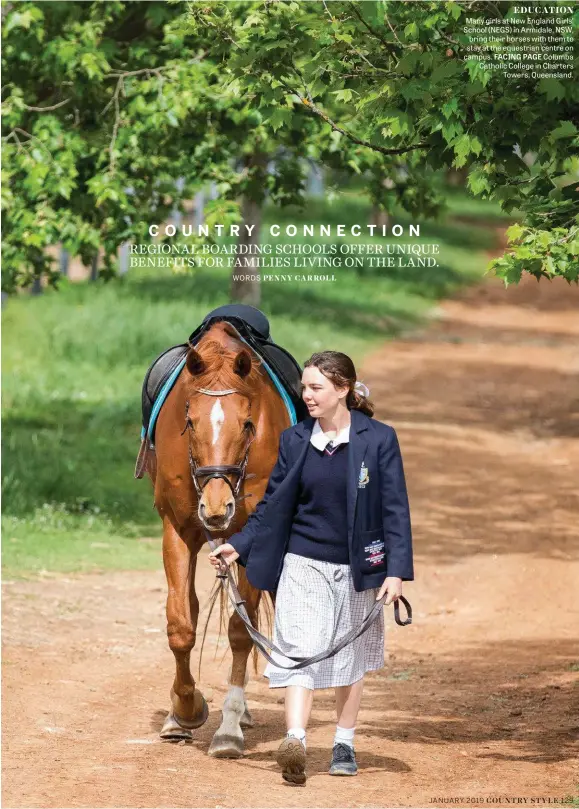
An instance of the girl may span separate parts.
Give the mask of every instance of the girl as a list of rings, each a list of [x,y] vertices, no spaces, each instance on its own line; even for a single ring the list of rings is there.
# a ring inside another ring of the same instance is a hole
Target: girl
[[[262,590],[277,590],[273,641],[285,654],[308,657],[328,649],[363,619],[377,600],[387,593],[386,606],[402,594],[402,581],[414,580],[410,513],[400,449],[394,428],[372,418],[374,411],[367,388],[357,380],[353,361],[340,351],[317,352],[306,362],[302,376],[302,395],[310,416],[286,430],[280,436],[279,454],[264,496],[242,530],[208,555],[213,566],[219,567],[218,555],[229,565],[236,560],[245,567],[249,582]],[[354,736],[366,672],[384,667],[384,617],[382,612],[364,633],[332,657],[293,671],[267,663],[264,675],[269,677],[270,688],[285,687],[285,713],[287,733],[276,755],[286,781],[302,784],[306,781],[306,732],[315,689],[335,688],[337,723],[329,772],[333,775],[357,775]],[[293,662],[275,655],[271,657],[288,666]]]

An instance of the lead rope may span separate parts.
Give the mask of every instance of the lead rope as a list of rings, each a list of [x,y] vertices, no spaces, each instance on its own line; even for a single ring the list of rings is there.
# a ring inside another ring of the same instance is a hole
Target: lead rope
[[[284,669],[300,669],[318,661],[330,658],[336,654],[344,647],[366,631],[380,613],[388,594],[376,601],[372,609],[364,619],[359,627],[352,630],[343,637],[334,648],[327,652],[323,652],[309,658],[295,657],[284,653],[252,625],[245,607],[245,600],[241,598],[230,567],[219,557],[219,571],[217,575],[228,594],[236,612],[243,621],[255,645],[266,659],[275,666]],[[410,604],[404,596],[400,595],[394,602],[394,613],[396,623],[401,626],[412,624],[412,609]],[[286,658],[295,661],[297,665],[289,666],[283,665],[274,660],[266,650],[268,648]],[[219,545],[210,537],[208,530],[203,528],[208,543],[212,551]],[[403,602],[408,616],[403,622],[400,617],[398,600]],[[227,588],[227,579],[230,586]]]

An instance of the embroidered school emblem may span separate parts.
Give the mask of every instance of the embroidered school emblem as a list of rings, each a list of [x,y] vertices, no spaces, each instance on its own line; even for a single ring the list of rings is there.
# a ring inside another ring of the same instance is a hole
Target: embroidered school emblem
[[[363,462],[359,474],[358,484],[358,488],[364,488],[369,481],[369,472],[367,468]]]

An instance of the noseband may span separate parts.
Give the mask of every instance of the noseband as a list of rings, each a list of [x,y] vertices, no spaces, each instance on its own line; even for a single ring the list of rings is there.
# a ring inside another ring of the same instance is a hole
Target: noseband
[[[255,426],[250,420],[249,424],[252,432],[252,437],[247,444],[243,458],[240,464],[198,466],[192,452],[190,433],[189,437],[189,462],[191,475],[198,497],[202,498],[203,490],[211,479],[222,479],[228,484],[235,499],[244,499],[239,497],[239,493],[242,481],[256,476],[252,474],[246,475],[246,469],[248,461],[249,449],[256,435]],[[212,396],[223,396],[240,392],[235,389],[215,390],[203,388],[194,388],[201,393]],[[185,404],[186,422],[181,436],[188,430],[194,430],[189,414],[189,400]],[[234,486],[227,475],[237,475],[237,480]],[[200,478],[204,478],[204,482],[200,483]]]

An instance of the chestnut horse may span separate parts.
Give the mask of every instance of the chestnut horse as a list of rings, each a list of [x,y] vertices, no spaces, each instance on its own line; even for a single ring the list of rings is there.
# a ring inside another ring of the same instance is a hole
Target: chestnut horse
[[[176,660],[176,674],[170,694],[171,708],[161,732],[162,739],[192,739],[191,730],[204,724],[209,716],[207,704],[190,671],[190,654],[196,643],[199,603],[195,590],[195,574],[198,554],[206,541],[202,527],[213,533],[218,545],[243,527],[249,514],[263,497],[269,476],[277,457],[280,433],[291,424],[290,416],[273,382],[257,356],[239,338],[234,328],[224,321],[209,328],[195,347],[190,346],[183,369],[160,412],[156,426],[155,455],[146,467],[154,487],[154,504],[163,522],[163,558],[168,586],[166,609],[168,642]],[[244,688],[248,679],[246,669],[252,641],[237,613],[233,612],[229,620],[228,635],[232,656],[228,691],[222,709],[223,719],[211,742],[208,754],[220,757],[239,757],[244,751],[242,728],[254,725],[245,701]],[[249,585],[242,565],[238,568],[238,586],[252,624],[258,628],[258,612],[262,592]],[[247,452],[246,474],[236,497],[237,474],[231,470],[219,477],[199,476],[195,484],[190,463],[190,452],[194,469],[200,467],[242,464]],[[221,589],[218,579],[213,601]],[[225,600],[220,601],[222,622]]]

